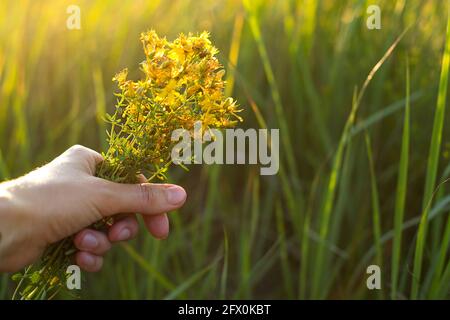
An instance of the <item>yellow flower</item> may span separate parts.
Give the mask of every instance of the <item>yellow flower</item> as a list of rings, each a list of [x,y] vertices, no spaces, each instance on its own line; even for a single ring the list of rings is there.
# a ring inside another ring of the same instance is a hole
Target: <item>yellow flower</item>
[[[176,129],[182,128],[193,131],[195,121],[202,121],[205,130],[209,128],[222,128],[235,125],[237,121],[241,121],[235,102],[231,97],[224,97],[224,80],[225,70],[216,57],[218,50],[211,44],[209,33],[204,32],[197,36],[180,34],[178,38],[171,42],[158,36],[155,31],[151,30],[140,35],[146,59],[141,63],[142,79],[135,81],[127,79],[128,69],[123,70],[114,77],[120,90],[116,114],[112,118],[116,128],[120,128],[120,132],[110,131],[110,151],[106,157],[112,167],[122,166],[128,177],[133,177],[142,169],[149,175],[161,173],[161,163],[168,163],[173,142],[170,138],[172,132]],[[110,169],[115,174],[121,170],[117,169]]]

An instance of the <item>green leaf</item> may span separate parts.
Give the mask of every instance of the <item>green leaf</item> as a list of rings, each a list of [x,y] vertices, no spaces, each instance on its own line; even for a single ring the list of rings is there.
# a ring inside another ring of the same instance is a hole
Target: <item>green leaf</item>
[[[12,275],[11,279],[14,281],[18,281],[22,279],[23,278],[23,274],[21,273],[16,273]]]

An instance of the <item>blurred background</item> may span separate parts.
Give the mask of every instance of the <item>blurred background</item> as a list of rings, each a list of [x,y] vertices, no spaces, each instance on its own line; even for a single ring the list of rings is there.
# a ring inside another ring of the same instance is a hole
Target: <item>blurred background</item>
[[[104,113],[114,111],[116,89],[111,77],[127,66],[135,77],[144,57],[139,37],[141,32],[152,28],[171,40],[181,33],[209,31],[213,42],[220,51],[219,58],[227,69],[228,93],[237,99],[243,110],[243,128],[280,128],[281,171],[275,176],[260,176],[256,165],[190,166],[190,172],[173,169],[169,181],[181,184],[188,192],[188,202],[182,210],[171,214],[171,234],[167,240],[158,241],[143,233],[128,245],[117,246],[106,258],[103,270],[95,275],[83,274],[81,297],[87,299],[224,299],[241,298],[304,299],[449,298],[450,271],[449,258],[450,221],[449,214],[449,187],[445,184],[438,190],[422,223],[427,232],[419,237],[424,244],[422,256],[417,254],[416,243],[424,201],[428,200],[425,184],[431,169],[427,169],[438,94],[445,98],[446,81],[440,79],[446,35],[448,2],[444,1],[263,0],[82,1],[70,0],[46,1],[7,0],[0,2],[0,180],[14,178],[49,161],[73,144],[82,144],[99,151],[106,149],[106,126],[102,119]],[[450,171],[449,113],[447,108],[438,153],[436,185],[447,177]],[[349,116],[369,72],[408,26],[407,32],[371,80],[361,100],[354,120]],[[406,97],[410,99],[409,164],[400,161],[404,137]],[[381,290],[368,290],[366,267],[375,263],[381,267]],[[381,8],[381,30],[368,30],[366,8],[374,3]],[[69,30],[66,25],[68,5],[78,5],[81,15],[81,30]],[[0,275],[0,299],[10,299],[14,286],[8,274]],[[393,254],[393,235],[403,239],[398,255]],[[399,171],[407,173],[407,184],[397,188]],[[394,219],[402,213],[400,229],[394,230]],[[392,279],[392,268],[397,268],[397,282]],[[408,96],[406,76],[408,66],[410,71]],[[405,210],[397,205],[405,198]]]

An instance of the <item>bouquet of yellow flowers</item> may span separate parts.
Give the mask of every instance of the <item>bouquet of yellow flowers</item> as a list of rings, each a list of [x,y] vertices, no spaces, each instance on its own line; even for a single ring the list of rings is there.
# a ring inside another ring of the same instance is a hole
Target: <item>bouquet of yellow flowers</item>
[[[208,33],[204,32],[197,36],[182,34],[172,42],[160,37],[153,30],[140,34],[146,59],[141,63],[142,79],[135,81],[128,79],[128,69],[123,70],[112,79],[117,82],[120,92],[116,94],[118,98],[115,112],[111,115],[107,114],[104,119],[111,125],[108,135],[109,149],[103,153],[104,161],[97,167],[96,176],[119,183],[137,183],[137,176],[141,173],[149,177],[149,181],[156,179],[166,180],[165,173],[172,162],[171,151],[175,144],[170,137],[175,129],[183,129],[193,132],[195,123],[201,121],[203,129],[214,128],[222,128],[234,126],[240,119],[235,101],[231,98],[224,96],[224,69],[216,57],[218,50],[212,45]],[[49,246],[40,262],[27,268],[23,274],[13,275],[14,279],[19,281],[14,298],[29,299],[48,299],[54,297],[58,291],[66,285],[66,269],[72,262],[72,255],[76,250],[71,237]],[[95,223],[93,227],[98,230],[108,228],[112,221],[103,220]]]

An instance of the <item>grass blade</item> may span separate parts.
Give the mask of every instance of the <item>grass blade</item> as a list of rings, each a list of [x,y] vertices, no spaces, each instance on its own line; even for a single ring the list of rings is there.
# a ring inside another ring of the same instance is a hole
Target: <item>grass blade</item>
[[[224,260],[222,272],[220,280],[220,299],[223,299],[222,300],[226,298],[227,280],[228,276],[229,246],[228,235],[226,230],[224,227],[224,242],[223,240],[224,246]]]
[[[146,261],[142,256],[138,254],[134,248],[130,245],[126,243],[121,243],[122,247],[129,256],[138,263],[138,265],[144,269],[160,283],[162,287],[166,288],[168,290],[173,290],[177,287],[162,274]]]
[[[383,270],[382,256],[383,254],[381,240],[381,220],[379,195],[378,191],[377,182],[375,171],[373,158],[372,153],[372,148],[369,135],[366,133],[365,137],[366,143],[367,153],[369,161],[371,181],[372,208],[373,220],[373,229],[375,241],[376,255],[376,264]],[[380,295],[382,299],[382,291],[380,289]]]
[[[450,215],[447,219],[447,222],[444,234],[441,242],[441,246],[440,250],[438,254],[438,259],[436,269],[434,272],[431,287],[429,294],[429,298],[434,299],[438,299],[439,287],[443,279],[441,279],[442,272],[443,272],[447,254],[449,250],[450,240]]]
[[[402,144],[399,168],[396,196],[394,219],[394,234],[392,258],[391,273],[391,299],[397,299],[398,276],[400,261],[402,233],[402,228],[404,216],[407,187],[409,155],[410,131],[410,81],[409,66],[407,66],[406,75],[406,96]]]
[[[328,183],[327,189],[325,195],[323,208],[321,216],[319,220],[320,222],[320,236],[319,247],[316,255],[313,281],[312,298],[323,298],[323,295],[318,291],[321,286],[322,272],[325,256],[325,243],[328,235],[330,220],[338,181],[345,147],[347,140],[349,131],[354,122],[356,116],[357,106],[356,90],[355,88],[352,110],[346,124],[334,158],[331,172]]]
[[[423,208],[422,218],[418,230],[416,246],[414,257],[413,278],[411,293],[411,299],[417,299],[419,296],[419,291],[423,260],[423,254],[426,238],[426,234],[428,226],[428,221],[427,217],[429,212],[429,205],[431,201],[436,182],[440,152],[443,130],[445,114],[449,67],[450,63],[450,16],[448,13],[447,22],[447,27],[446,42],[442,62],[438,96],[436,108],[431,142],[429,154],[427,171],[425,189],[423,200]]]
[[[290,269],[288,257],[288,246],[286,236],[286,229],[282,209],[280,203],[277,203],[275,211],[276,217],[277,230],[279,234],[280,240],[280,257],[282,272],[282,276],[285,290],[287,294],[287,298],[293,299],[293,294],[294,290],[293,285],[292,273]]]
[[[186,290],[197,282],[203,276],[213,268],[217,265],[218,260],[216,260],[209,265],[194,274],[185,281],[182,283],[171,292],[163,299],[166,300],[172,300],[176,298],[186,291]]]

